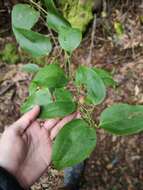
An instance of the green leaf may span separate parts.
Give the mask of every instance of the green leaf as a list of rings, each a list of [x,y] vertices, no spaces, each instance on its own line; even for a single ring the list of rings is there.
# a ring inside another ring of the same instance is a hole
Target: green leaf
[[[23,71],[31,73],[35,73],[39,71],[40,67],[38,65],[29,63],[30,64],[27,64],[23,65],[22,70]]]
[[[43,106],[42,111],[40,115],[40,118],[44,119],[49,118],[63,117],[72,113],[75,111],[76,111],[77,106],[73,100],[72,94],[67,90],[63,88],[58,88],[60,89],[55,89],[54,94],[54,98],[56,99],[55,102],[51,103],[47,105]]]
[[[14,6],[12,12],[12,25],[17,28],[27,29],[31,29],[38,20],[40,15],[41,14],[29,5],[27,4],[18,4]]]
[[[30,110],[36,105],[44,106],[44,105],[48,104],[52,101],[51,99],[51,95],[48,89],[42,89],[38,91],[37,91],[29,97],[28,98],[23,104],[21,107],[21,112],[24,113]]]
[[[60,66],[56,64],[52,64],[47,66],[46,66],[43,68],[41,68],[34,78],[33,81],[34,82],[38,85],[42,87],[55,88],[60,88],[66,85],[67,84],[67,80],[65,76],[64,72],[60,67]]]
[[[103,82],[103,81],[96,72],[92,69],[84,66],[80,66],[77,71],[76,74],[76,85],[79,86],[84,85],[87,91],[87,103],[88,103],[92,104],[97,105],[103,102],[104,98],[105,100],[106,92],[105,86]]]
[[[42,110],[39,117],[43,119],[52,118],[63,117],[68,115],[74,112],[75,110],[76,112],[76,107],[77,107],[75,103],[70,101],[56,101],[58,102],[54,102],[46,105],[42,107]]]
[[[22,48],[29,52],[34,56],[37,57],[35,56],[39,56],[48,55],[49,54],[52,48],[52,46],[49,38],[43,35],[36,32],[34,32],[30,30],[23,29],[17,28],[13,28],[14,30],[15,35],[17,40]]]
[[[124,28],[122,23],[120,22],[114,22],[114,28],[117,35],[119,37],[123,36],[124,32]]]
[[[47,22],[49,27],[53,29],[54,30],[59,33],[59,38],[58,36],[59,42],[60,44],[63,49],[70,53],[79,46],[80,43],[82,38],[82,34],[79,29],[72,28],[69,22],[60,14],[56,8],[53,0],[44,0],[45,4],[48,9]]]
[[[57,101],[73,101],[73,98],[71,92],[63,88],[57,88],[59,89],[55,89],[54,96],[55,96]]]
[[[79,30],[74,28],[67,27],[65,28],[61,28],[61,30],[58,37],[59,41],[60,44],[63,49],[70,53],[72,53],[72,51],[78,47],[82,39],[82,34]]]
[[[56,31],[56,32],[60,32],[61,30],[61,28],[69,27],[71,26],[67,20],[60,14],[56,8],[54,3],[53,0],[44,0],[45,4],[48,9],[47,22],[47,23],[49,27],[50,28]]]
[[[29,94],[30,96],[36,92],[38,88],[37,84],[33,82],[31,82],[29,86]]]
[[[53,146],[53,150],[52,159],[54,166],[58,169],[63,169],[67,167],[73,166],[79,163],[87,158],[91,153],[94,149],[96,145],[96,133],[95,129],[89,127],[87,123],[84,121],[80,119],[75,119],[77,120],[74,120],[65,125],[64,128],[62,128],[55,140]]]
[[[93,69],[100,77],[103,81],[105,85],[105,86],[109,87],[107,86],[111,86],[115,87],[116,83],[116,80],[115,82],[111,74],[105,70],[97,68],[93,68]]]
[[[64,28],[68,26],[70,26],[68,22],[67,24],[67,21],[62,17],[51,12],[49,12],[47,17],[47,21],[48,27],[59,33],[62,29],[63,26]]]
[[[135,134],[139,132],[143,131],[143,106],[141,105],[131,105],[125,104],[119,103],[121,104],[116,104],[104,110],[101,115],[100,120],[100,127],[104,129],[110,133],[117,135],[128,135]]]
[[[53,0],[41,0],[45,3],[44,4],[48,10],[49,11],[50,11],[56,14],[60,14],[59,13],[57,9]]]

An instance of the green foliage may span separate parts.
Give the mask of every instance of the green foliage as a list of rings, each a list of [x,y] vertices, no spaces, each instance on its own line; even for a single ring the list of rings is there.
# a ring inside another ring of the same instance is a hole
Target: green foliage
[[[70,25],[68,21],[60,14],[56,8],[54,3],[53,0],[44,0],[46,6],[48,10],[47,21],[49,27],[59,33],[63,27],[64,28],[70,27]]]
[[[82,34],[81,33],[78,29],[72,28],[70,24],[65,19],[65,18],[60,15],[55,6],[53,1],[52,0],[48,1],[44,0],[47,2],[45,3],[49,11],[47,16],[47,20],[48,26],[57,32],[58,32],[59,38],[58,36],[59,42],[60,44],[63,49],[70,53],[72,53],[72,51],[78,47],[80,43],[82,38]]]
[[[12,11],[12,23],[13,31],[15,35],[17,40],[22,48],[29,52],[34,56],[41,56],[46,54],[46,55],[50,52],[52,48],[51,43],[49,38],[43,35],[33,31],[31,29],[35,24],[38,20],[40,14],[34,9],[30,6],[26,4],[19,4],[15,5]]]
[[[70,53],[72,53],[72,51],[78,47],[81,41],[82,37],[81,33],[78,29],[68,28],[62,28],[59,34],[59,38],[58,36],[59,42],[60,44],[63,49]]]
[[[12,23],[13,31],[15,35],[18,42],[23,49],[29,52],[34,56],[39,56],[48,55],[52,49],[52,46],[49,38],[46,36],[33,31],[31,29],[36,23],[39,19],[40,13],[34,9],[34,8],[27,4],[19,4],[15,5],[12,11]],[[44,0],[44,3],[48,9],[47,22],[49,28],[51,28],[57,32],[59,36],[59,40],[61,47],[65,50],[71,54],[73,50],[77,48],[81,41],[82,36],[80,31],[77,29],[73,29],[66,19],[60,14],[56,8],[54,3],[53,0],[48,1]]]
[[[28,111],[34,107],[36,105],[40,105],[41,107],[41,112],[39,117],[43,119],[52,118],[63,117],[67,115],[68,115],[76,110],[76,105],[71,99],[69,100],[66,99],[62,100],[57,99],[53,102],[51,93],[50,92],[48,88],[44,89],[44,88],[41,90],[35,91],[27,100],[21,107],[21,112],[24,113]]]
[[[116,104],[104,110],[102,114],[101,113],[100,123],[100,127],[104,129],[110,133],[117,135],[129,135],[137,133],[143,131],[143,106],[139,105],[135,106],[126,104]]]
[[[64,14],[65,18],[67,19],[72,26],[72,27],[77,28],[81,31],[83,32],[85,31],[87,26],[89,23],[93,18],[92,7],[93,9],[94,1],[92,0],[88,0],[84,1],[78,0],[60,0],[59,4],[63,14]]]
[[[36,32],[34,32],[30,30],[18,28],[13,28],[13,30],[15,34],[17,40],[22,48],[30,53],[34,56],[36,57],[37,56],[42,56],[47,54],[47,56],[50,52],[52,48],[51,43],[49,38]]]
[[[93,68],[93,69],[100,77],[103,81],[105,85],[105,86],[109,87],[110,86],[115,87],[116,85],[116,80],[115,82],[111,74],[108,72],[102,69],[97,68]]]
[[[60,87],[64,87],[67,83],[67,80],[62,69],[56,64],[52,64],[39,69],[38,70],[36,74],[29,87],[29,90],[30,96],[27,100],[21,107],[21,112],[24,113],[28,111],[35,105],[40,105],[41,107],[41,112],[39,117],[43,119],[59,117],[63,117],[75,111],[77,106],[76,107],[76,103],[73,100],[72,94],[67,90]]]
[[[123,36],[124,32],[124,28],[122,23],[120,22],[114,22],[114,28],[117,35],[119,37]]]
[[[80,66],[77,71],[76,74],[76,84],[80,86],[81,85],[83,84],[85,87],[87,91],[87,95],[86,100],[87,103],[97,105],[101,103],[105,98],[106,94],[106,91],[105,86],[103,81],[97,73],[92,69],[84,66]]]
[[[71,92],[63,88],[57,88],[59,89],[55,89],[54,94],[55,98],[59,101],[72,101],[73,98]]]
[[[39,71],[39,66],[38,65],[29,63],[30,64],[26,64],[22,67],[22,71],[28,72],[31,73],[35,73]]]
[[[41,87],[45,86],[43,87],[54,88],[60,88],[66,86],[67,82],[67,78],[65,76],[64,72],[60,67],[60,66],[56,64],[53,64],[46,66],[40,69],[36,75],[35,76],[33,80],[34,83],[38,85],[37,86]]]
[[[74,112],[74,110],[75,112],[77,107],[76,104],[74,102],[65,100],[66,101],[62,100],[64,101],[58,101],[58,100],[54,102],[46,105],[44,106],[43,107],[39,117],[43,119],[52,118],[63,117],[68,115]]]
[[[42,119],[62,117],[66,116],[74,112],[78,109],[82,113],[86,112],[86,117],[82,114],[83,120],[79,119],[69,122],[59,133],[54,142],[52,159],[54,164],[57,169],[62,169],[66,167],[75,165],[88,157],[93,150],[96,144],[96,131],[94,127],[98,127],[92,120],[92,115],[95,105],[101,104],[104,100],[106,96],[106,87],[110,86],[114,87],[117,83],[112,78],[111,74],[102,69],[94,68],[96,67],[90,68],[86,66],[81,66],[76,70],[75,83],[77,85],[71,86],[67,82],[72,82],[73,78],[62,70],[59,63],[54,63],[41,67],[35,65],[37,57],[42,63],[42,58],[50,53],[52,49],[52,45],[49,38],[47,36],[34,31],[32,29],[41,15],[45,19],[46,26],[57,32],[60,46],[68,57],[68,66],[70,63],[69,56],[79,45],[82,39],[82,35],[80,30],[84,30],[87,23],[91,18],[91,6],[93,2],[92,0],[86,1],[87,2],[77,0],[73,1],[67,1],[63,0],[60,2],[62,6],[65,6],[61,3],[65,2],[65,5],[72,5],[72,12],[69,11],[66,17],[69,21],[66,20],[63,15],[60,14],[55,5],[53,0],[42,0],[47,10],[43,10],[38,3],[37,10],[30,5],[26,4],[17,4],[12,11],[12,28],[17,40],[22,48],[29,52],[33,56],[35,57],[32,62],[34,64],[28,64],[23,67],[23,70],[34,74],[33,78],[29,86],[29,96],[21,107],[21,112],[24,113],[30,110],[36,105],[40,105],[41,109],[39,117]],[[106,109],[101,114],[99,127],[103,128],[110,133],[117,135],[128,135],[137,133],[143,131],[143,106],[133,106],[125,104],[116,104]],[[5,48],[2,54],[2,58],[9,61],[12,55],[17,55],[11,46]],[[121,36],[123,32],[122,24],[118,23],[115,23],[115,28],[117,35]],[[80,101],[80,95],[85,96],[85,101],[82,105]],[[74,97],[68,89],[74,86]],[[42,10],[42,14],[40,14],[38,10]],[[19,59],[16,56],[14,60]],[[89,12],[89,16],[85,14]],[[82,14],[83,18],[80,18]],[[86,104],[88,105],[86,109]],[[86,119],[88,123],[85,122]]]
[[[12,23],[13,27],[25,29],[31,29],[38,20],[40,15],[39,12],[34,9],[34,8],[27,4],[18,4],[14,6],[12,13]]]
[[[62,169],[66,167],[72,166],[78,163],[79,163],[88,157],[91,153],[95,147],[96,143],[96,133],[95,129],[91,128],[89,128],[88,124],[84,121],[80,119],[75,119],[77,120],[74,120],[65,125],[66,126],[62,129],[61,130],[56,139],[53,146],[53,151],[52,158],[54,165],[57,169]]]
[[[29,94],[30,96],[38,90],[39,88],[36,83],[35,83],[32,81],[29,86]]]
[[[18,55],[16,46],[13,44],[9,43],[7,44],[6,44],[4,49],[0,54],[0,56],[1,60],[9,64],[16,64],[20,59],[19,55]]]
[[[21,106],[21,112],[24,113],[28,111],[34,107],[36,105],[38,105],[43,106],[48,104],[52,101],[51,99],[51,95],[48,88],[46,89],[39,90],[34,93],[29,97],[28,98],[26,102]]]

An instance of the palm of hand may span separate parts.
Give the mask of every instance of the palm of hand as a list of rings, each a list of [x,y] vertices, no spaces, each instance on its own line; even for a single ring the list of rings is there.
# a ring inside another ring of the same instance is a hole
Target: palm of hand
[[[40,129],[40,125],[36,122],[35,122],[30,126],[32,127],[28,128],[21,139],[23,141],[21,149],[23,149],[23,151],[26,154],[21,156],[21,161],[22,161],[19,167],[18,176],[20,183],[24,183],[23,184],[24,187],[28,187],[32,185],[37,179],[38,178],[43,174],[49,165],[51,161],[51,159],[52,145],[51,140],[47,131],[44,127]]]
[[[68,116],[61,120],[57,119],[53,119],[46,121],[42,127],[40,125],[37,121],[34,121],[38,115],[40,111],[40,107],[36,107],[22,117],[4,132],[0,141],[0,166],[4,168],[14,175],[22,186],[27,189],[46,171],[51,161],[52,147],[52,141],[56,136],[61,128],[68,122],[77,117],[77,113],[71,114],[73,115]]]

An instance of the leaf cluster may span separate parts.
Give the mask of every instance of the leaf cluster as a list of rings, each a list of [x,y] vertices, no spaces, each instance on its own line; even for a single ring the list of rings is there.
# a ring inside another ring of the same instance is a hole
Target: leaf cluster
[[[115,135],[131,135],[143,131],[143,121],[142,117],[143,113],[143,106],[135,106],[121,103],[113,105],[106,109],[101,113],[99,125],[94,126],[92,122],[86,122],[84,118],[71,121],[61,130],[54,142],[52,159],[54,164],[57,169],[62,169],[66,167],[72,166],[82,161],[88,157],[96,146],[96,126],[105,130]],[[53,63],[41,68],[34,64],[28,64],[23,67],[23,70],[35,74],[29,86],[29,96],[21,107],[21,112],[24,113],[33,108],[34,105],[41,105],[41,112],[39,116],[41,119],[54,118],[61,118],[74,112],[79,108],[80,102],[74,98],[72,93],[68,90],[67,85],[71,79],[66,75],[58,63]],[[12,15],[12,23],[13,31],[17,40],[21,47],[29,52],[34,56],[39,56],[48,55],[52,49],[51,39],[46,35],[41,34],[33,30],[34,25],[36,24],[40,16],[40,12],[28,4],[18,4],[13,8]],[[74,77],[74,83],[79,96],[84,92],[83,103],[84,105],[95,106],[100,104],[105,100],[106,96],[107,87],[115,87],[116,83],[113,79],[110,73],[102,69],[96,68],[95,67],[91,68],[86,66],[79,66]],[[65,50],[70,55],[80,44],[82,37],[81,33],[77,28],[72,28],[68,21],[60,14],[52,0],[42,0],[47,10],[43,12],[45,13],[47,26],[58,34],[58,40],[61,48]]]

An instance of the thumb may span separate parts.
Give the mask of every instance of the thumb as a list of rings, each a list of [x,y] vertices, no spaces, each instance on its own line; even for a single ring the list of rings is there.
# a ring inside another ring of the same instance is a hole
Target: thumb
[[[23,133],[27,127],[29,127],[32,122],[36,119],[40,112],[40,106],[36,105],[38,106],[36,106],[31,110],[25,114],[18,120],[12,125],[12,127],[19,131],[21,132],[19,133]]]

